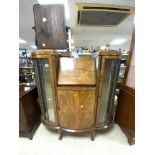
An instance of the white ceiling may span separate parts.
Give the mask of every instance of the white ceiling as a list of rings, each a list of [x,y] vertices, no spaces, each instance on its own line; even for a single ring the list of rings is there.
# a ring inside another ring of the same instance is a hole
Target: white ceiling
[[[128,40],[123,44],[119,45],[111,46],[111,48],[116,49],[122,48],[123,49],[128,50],[130,45],[132,30],[134,23],[134,15],[131,15],[127,18],[121,23],[118,26],[114,27],[77,27],[76,24],[76,20],[77,16],[75,7],[75,3],[90,3],[111,4],[132,6],[136,5],[134,0],[68,0],[69,7],[70,17],[69,19],[66,19],[66,26],[70,26],[72,31],[72,37],[74,40],[74,44],[72,45],[76,48],[75,49],[80,47],[103,46],[115,39],[118,38],[122,38]],[[22,39],[26,40],[28,42],[25,44],[19,44],[19,48],[24,48],[31,49],[31,45],[35,45],[34,41],[35,39],[35,34],[33,28],[32,30],[32,26],[34,26],[33,5],[38,3],[38,1],[36,0],[30,0],[28,1],[24,0],[20,0],[19,3],[19,37]]]

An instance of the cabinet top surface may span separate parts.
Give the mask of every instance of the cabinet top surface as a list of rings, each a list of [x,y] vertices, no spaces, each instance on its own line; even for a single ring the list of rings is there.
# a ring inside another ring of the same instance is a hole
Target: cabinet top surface
[[[60,58],[60,64],[58,78],[58,85],[95,85],[96,83],[95,66],[95,59],[91,58]]]
[[[36,50],[32,51],[32,58],[36,56],[37,55],[56,55],[61,57],[62,55],[63,57],[63,53],[66,54],[64,53],[68,53],[66,52],[60,52],[57,50],[52,49],[54,50],[51,49],[38,49],[40,50]],[[120,57],[121,53],[115,50],[99,50],[92,55],[93,56],[95,56],[93,57],[101,55],[102,56],[115,56]]]
[[[98,51],[94,53],[94,56],[100,55],[103,56],[119,56],[122,54],[116,50],[98,50]]]
[[[56,51],[58,50],[46,49],[41,49],[37,50],[33,50],[32,53],[32,57],[36,55],[56,55],[60,54]]]
[[[19,97],[21,98],[22,97],[33,90],[34,89],[36,88],[36,85],[28,86],[24,85],[20,85],[19,88]]]

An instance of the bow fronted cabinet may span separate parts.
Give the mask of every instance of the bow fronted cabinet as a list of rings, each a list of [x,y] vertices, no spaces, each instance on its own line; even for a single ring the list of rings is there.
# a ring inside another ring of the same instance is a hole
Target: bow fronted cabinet
[[[32,53],[32,57],[35,64],[35,69],[37,85],[40,100],[41,112],[41,121],[46,127],[54,130],[58,130],[60,134],[58,139],[62,139],[64,132],[79,133],[87,132],[90,133],[91,140],[94,140],[96,130],[106,130],[113,126],[114,122],[114,115],[115,107],[114,102],[116,86],[120,63],[120,52],[113,50],[101,50],[95,53],[94,53],[92,57],[81,57],[77,58],[69,57],[60,57],[58,50],[39,49],[41,50],[34,50]]]

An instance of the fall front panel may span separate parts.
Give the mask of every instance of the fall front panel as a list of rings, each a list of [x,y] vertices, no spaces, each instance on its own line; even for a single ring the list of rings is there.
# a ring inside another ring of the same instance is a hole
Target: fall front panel
[[[94,114],[95,102],[95,88],[87,88],[83,89],[79,88],[80,89],[69,88],[71,89],[58,89],[58,94],[59,112],[59,120],[60,126],[65,128],[72,129],[84,129],[91,128],[93,125]]]

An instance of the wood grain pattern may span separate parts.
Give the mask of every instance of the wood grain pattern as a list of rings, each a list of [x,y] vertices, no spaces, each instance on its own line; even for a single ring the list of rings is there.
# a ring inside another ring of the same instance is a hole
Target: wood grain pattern
[[[88,88],[84,90],[81,88],[75,90],[71,88],[70,90],[65,90],[65,87],[64,90],[60,89],[60,91],[58,88],[59,112],[59,117],[60,125],[65,128],[74,129],[82,129],[91,128],[93,125],[94,110],[95,104],[95,88],[91,88],[91,89]]]
[[[67,35],[65,26],[64,7],[63,5],[41,5],[37,4],[33,6],[34,17],[35,25],[36,38],[37,46],[40,49],[66,49],[67,47]]]
[[[32,59],[33,57],[33,56],[40,55],[38,56],[47,55],[58,55],[58,51],[57,50],[49,49],[36,49],[38,50],[33,50],[32,53]]]
[[[95,59],[89,58],[60,58],[59,76],[58,77],[58,85],[95,85],[96,83],[96,74],[95,63]]]

